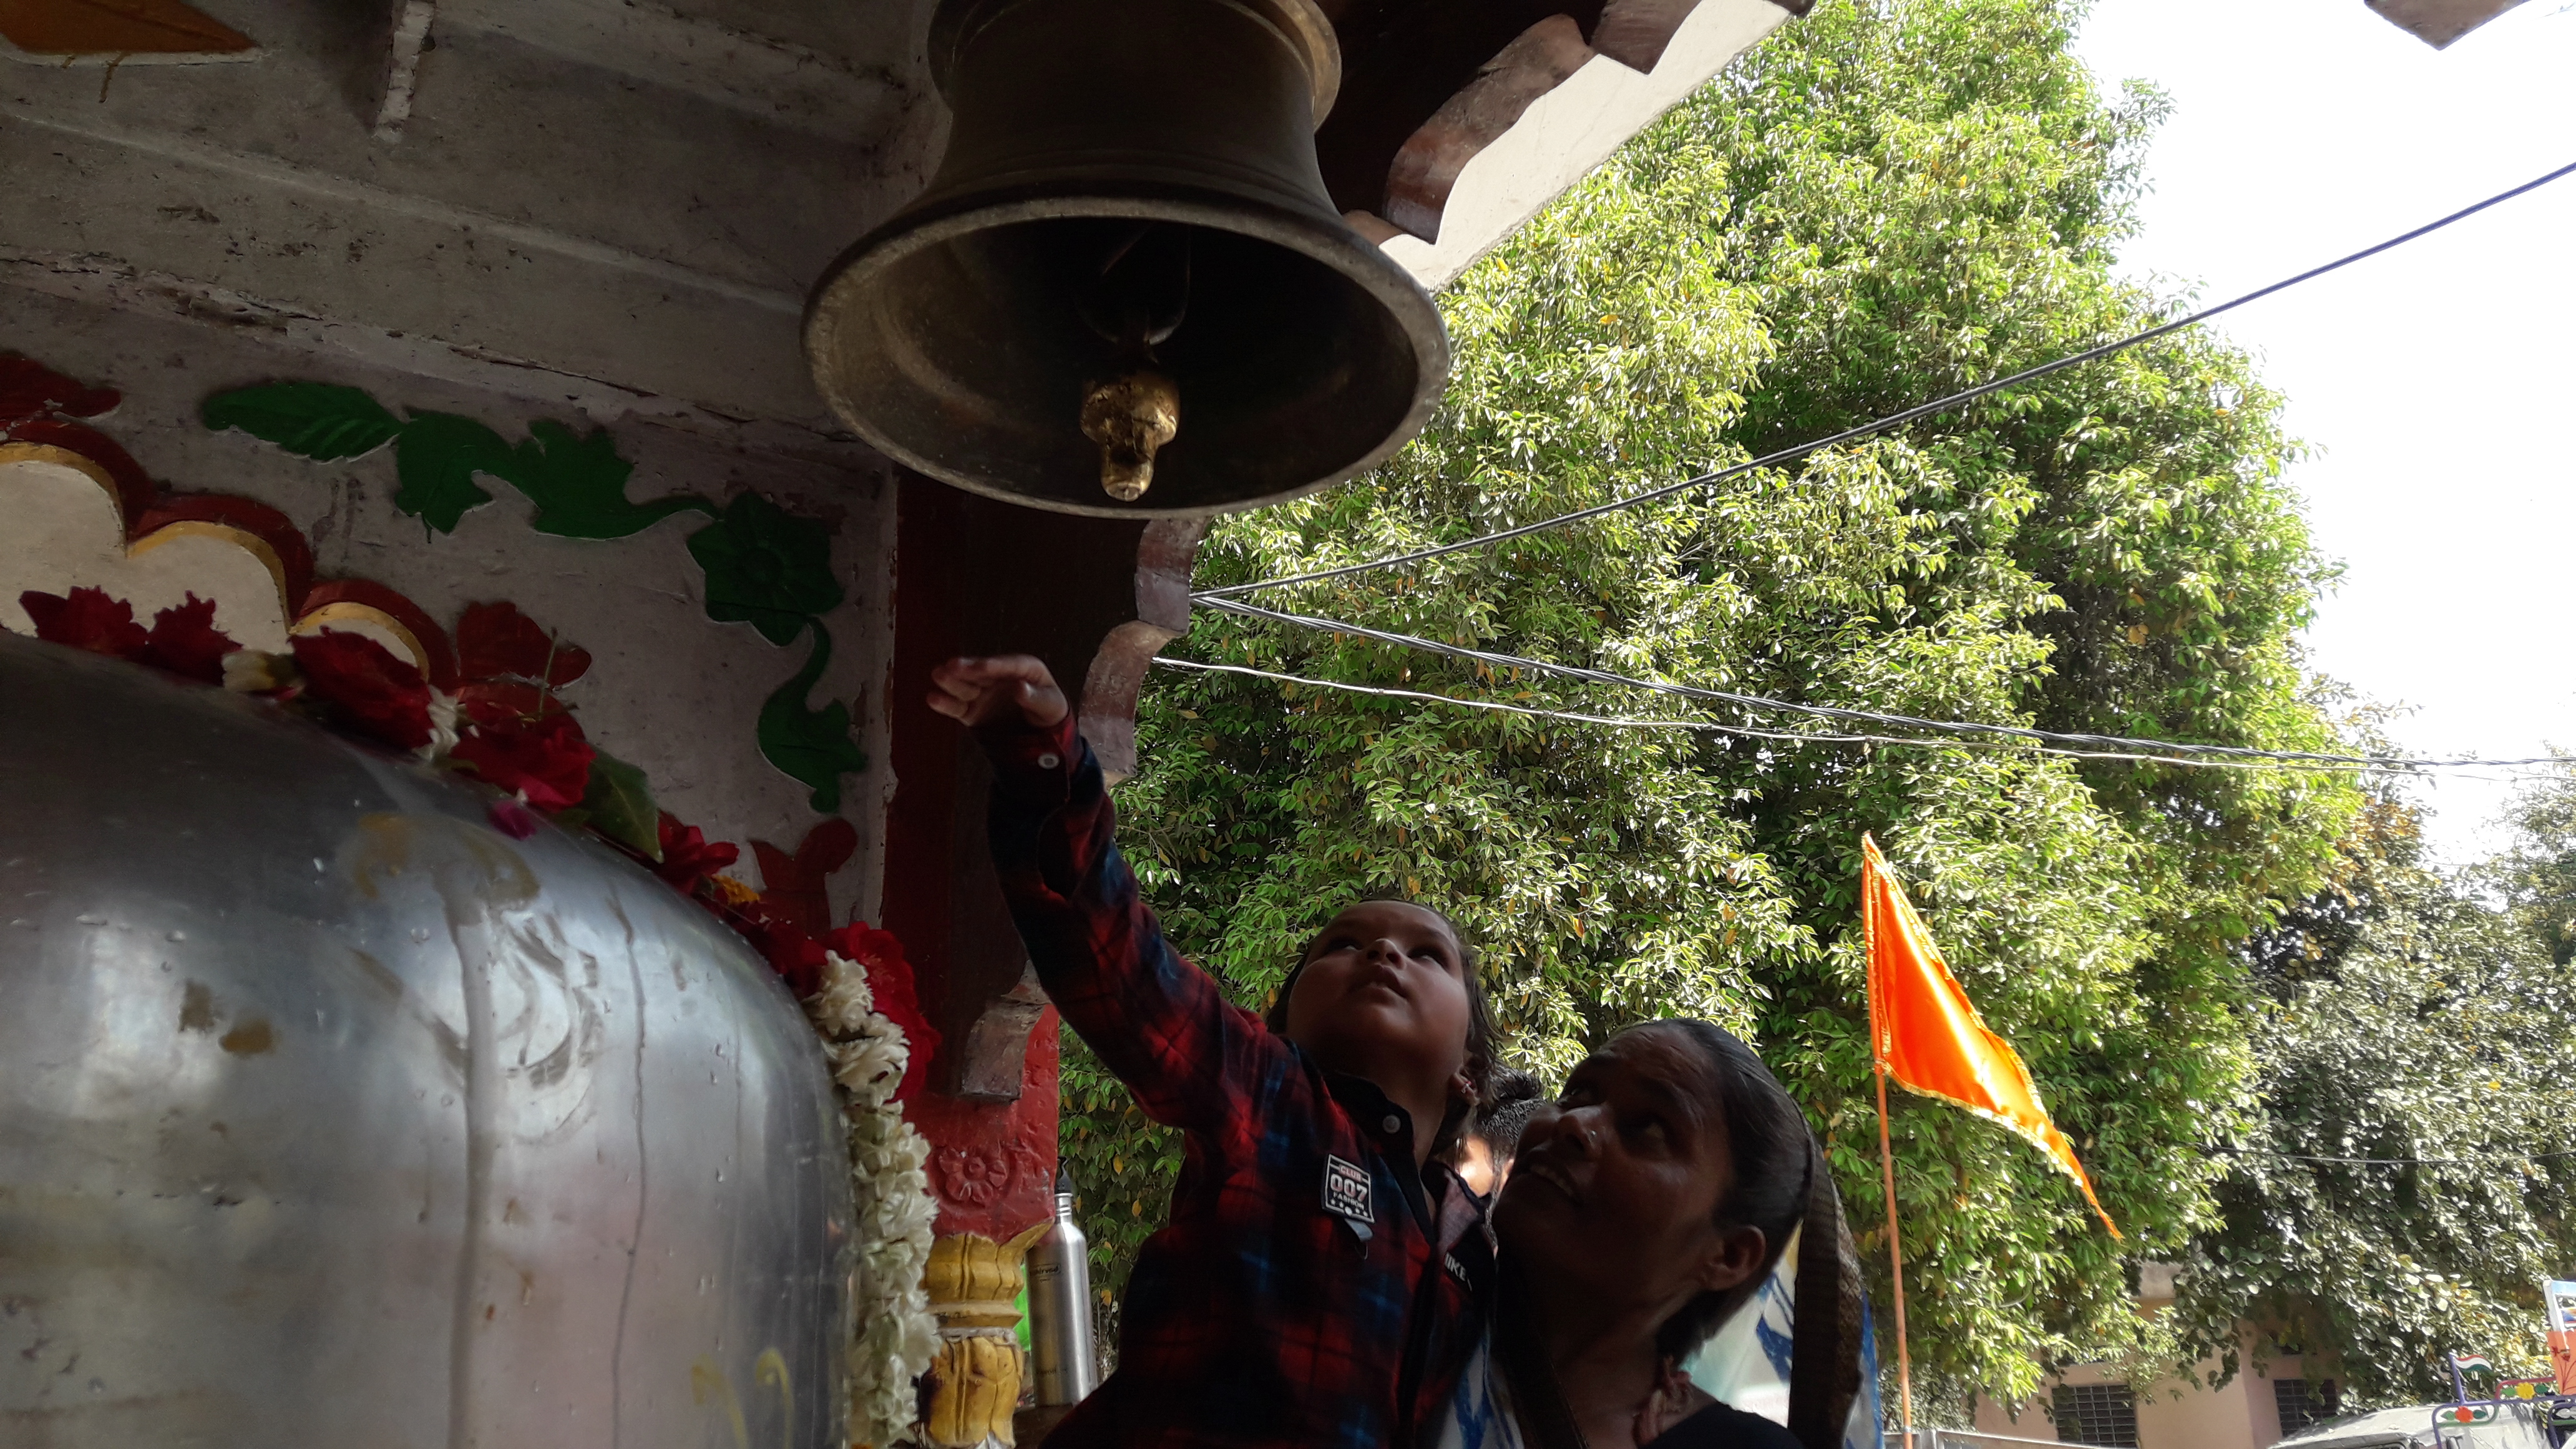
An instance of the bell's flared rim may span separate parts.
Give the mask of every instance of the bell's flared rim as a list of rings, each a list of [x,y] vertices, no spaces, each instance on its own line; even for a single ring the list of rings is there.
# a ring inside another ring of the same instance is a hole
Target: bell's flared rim
[[[879,452],[914,472],[972,493],[1039,510],[1085,516],[1146,519],[1210,517],[1283,503],[1347,481],[1386,462],[1424,429],[1445,390],[1451,359],[1444,323],[1430,294],[1395,260],[1343,221],[1228,194],[1219,198],[1137,185],[1120,191],[1069,196],[1054,188],[1039,194],[981,189],[923,209],[907,209],[852,245],[827,269],[809,297],[801,334],[816,387],[831,410]],[[879,275],[920,251],[976,233],[1011,225],[1077,218],[1132,219],[1202,226],[1280,245],[1348,277],[1389,313],[1413,351],[1416,367],[1411,404],[1383,441],[1360,457],[1307,483],[1235,502],[1181,506],[1064,499],[1033,495],[946,466],[909,447],[869,417],[840,384],[841,320],[864,311],[866,294]]]

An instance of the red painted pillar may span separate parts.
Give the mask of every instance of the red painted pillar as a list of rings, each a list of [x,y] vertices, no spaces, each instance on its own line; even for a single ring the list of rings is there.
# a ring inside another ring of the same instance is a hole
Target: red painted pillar
[[[1057,1026],[998,893],[984,832],[989,770],[971,737],[924,703],[930,668],[951,655],[1023,652],[1042,656],[1078,702],[1083,730],[1114,777],[1133,771],[1133,707],[1148,659],[1187,624],[1187,577],[1202,527],[1196,520],[1154,522],[1079,517],[1028,510],[906,475],[899,484],[891,727],[896,793],[889,815],[882,915],[914,963],[925,1009],[944,1037],[928,1086],[906,1112],[932,1145],[931,1182],[940,1203],[939,1235],[971,1233],[1002,1241],[1050,1216],[1056,1159]]]

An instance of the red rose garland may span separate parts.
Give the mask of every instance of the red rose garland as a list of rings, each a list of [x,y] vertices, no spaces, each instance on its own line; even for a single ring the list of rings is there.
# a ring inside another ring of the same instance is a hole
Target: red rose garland
[[[241,647],[212,624],[216,608],[214,601],[200,599],[190,592],[182,605],[159,611],[146,639],[152,662],[169,671],[203,683],[220,685],[223,681],[222,657]]]
[[[315,634],[294,636],[289,643],[308,694],[339,713],[339,722],[362,734],[404,750],[420,750],[432,741],[432,690],[417,668],[373,640],[355,633],[327,629]]]
[[[130,604],[93,587],[74,588],[67,597],[30,590],[20,594],[20,604],[34,622],[38,638],[138,662],[149,662],[148,632],[135,622]]]
[[[149,631],[136,622],[131,605],[94,587],[76,587],[65,597],[32,590],[21,593],[19,602],[36,626],[37,638],[158,667],[209,683],[221,683],[221,656],[240,646],[211,626],[215,605],[189,593],[184,604],[160,611]]]
[[[569,712],[534,717],[510,717],[488,722],[478,721],[463,730],[449,757],[494,786],[521,797],[529,806],[546,811],[561,811],[579,804],[585,793],[596,753]]]
[[[654,867],[656,874],[684,894],[694,896],[701,884],[739,859],[739,848],[727,842],[706,842],[698,826],[684,825],[666,810],[659,814],[658,840],[662,858]]]

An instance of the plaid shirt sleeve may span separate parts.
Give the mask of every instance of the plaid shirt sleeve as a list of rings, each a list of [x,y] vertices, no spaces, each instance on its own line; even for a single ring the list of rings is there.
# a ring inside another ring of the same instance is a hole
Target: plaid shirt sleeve
[[[1290,1050],[1249,1013],[1232,1004],[1210,978],[1171,950],[1113,838],[1114,815],[1100,767],[1069,717],[1052,728],[988,727],[978,734],[995,769],[990,814],[992,848],[1003,891],[1041,983],[1063,1017],[1130,1089],[1147,1115],[1166,1125],[1233,1136],[1247,1135],[1259,1103],[1296,1075]]]

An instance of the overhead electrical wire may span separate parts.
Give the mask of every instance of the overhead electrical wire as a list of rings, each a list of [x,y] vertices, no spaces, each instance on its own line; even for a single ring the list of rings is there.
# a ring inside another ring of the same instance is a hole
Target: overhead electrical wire
[[[2448,1165],[2485,1166],[2499,1160],[2541,1161],[2576,1156],[2576,1149],[2551,1151],[2538,1153],[2504,1150],[2471,1157],[2341,1157],[2286,1153],[2263,1149],[2222,1145],[2214,1149],[2225,1155],[2262,1157],[2270,1159],[2329,1165]]]
[[[2234,299],[2129,336],[1819,439],[1672,485],[1547,519],[1444,545],[1365,562],[1195,592],[1193,602],[1303,628],[1346,634],[1497,666],[1759,710],[1796,713],[1833,720],[2023,743],[2051,754],[2172,764],[2273,764],[2299,768],[2409,773],[2437,769],[2556,767],[2566,762],[2556,757],[2497,760],[2342,755],[2260,749],[1950,721],[1796,702],[1626,676],[1449,644],[1342,621],[1265,608],[1242,601],[1238,595],[1413,563],[1608,514],[1873,434],[2043,376],[2164,336],[2426,235],[2576,172],[2574,162],[2399,235]],[[1558,711],[1316,680],[1237,667],[1160,660],[1182,667],[1217,668],[1315,687],[1350,690],[1622,727],[1704,728],[1751,737],[1803,742],[1929,746],[1964,743],[1897,736],[1801,734],[1706,722],[1663,721]]]
[[[2392,755],[2354,755],[2262,749],[1946,720],[1785,700],[1671,682],[1651,680],[1458,645],[1337,620],[1275,610],[1229,598],[1203,600],[1213,608],[1317,631],[1349,635],[1485,664],[1617,687],[1635,688],[1710,703],[1901,729],[2026,742],[2059,753],[2083,753],[2106,759],[2123,750],[2173,763],[2189,763],[2184,757],[2209,761],[2290,762],[2315,768],[2394,772],[2468,768],[2559,767],[2570,762],[2558,756],[2490,761],[2476,758],[2435,759]],[[1780,738],[1824,741],[1822,737],[1784,734]],[[1326,681],[1297,680],[1323,687],[1338,687]],[[1885,742],[1931,744],[1918,739]]]
[[[1938,748],[2010,748],[2018,742],[1869,735],[1821,735],[1767,730],[1712,721],[1607,715],[1445,695],[1433,692],[1320,679],[1246,666],[1157,656],[1150,661],[1157,667],[1252,678],[1294,686],[1440,704],[1583,725],[1706,732],[1799,744],[1852,744]],[[2502,1159],[2534,1162],[2576,1156],[2576,1149],[2532,1153],[2505,1151],[2470,1157],[2345,1157],[2292,1153],[2222,1144],[2213,1149],[2223,1154],[2319,1165],[2380,1166],[2442,1165],[2485,1166]],[[2188,767],[2317,771],[2351,769],[2398,771],[2419,768],[2416,764],[2337,765],[2306,759],[2223,759],[2079,750],[2032,744],[2033,751],[2053,756],[2161,763]],[[2562,763],[2555,761],[2479,762],[2483,764]]]
[[[1194,592],[1193,599],[1206,601],[1415,563],[1598,517],[1794,460],[1814,452],[1880,433],[2041,377],[2099,359],[2214,318],[2248,304],[2403,245],[2576,172],[2573,162],[2384,241],[2184,317],[1832,434],[1675,483],[1572,512],[1446,544],[1368,561]]]
[[[1952,737],[1930,738],[1869,734],[1825,734],[1772,730],[1705,720],[1606,715],[1315,678],[1250,667],[1157,656],[1151,663],[1158,667],[1258,678],[1294,686],[1440,704],[1583,725],[1704,732],[1793,744],[1828,744],[1945,749],[2017,750],[2058,757],[2110,761],[2169,764],[2184,767],[2317,772],[2417,773],[2415,765],[2349,765],[2286,760],[2200,758],[2131,751],[2085,750],[2012,741]]]

